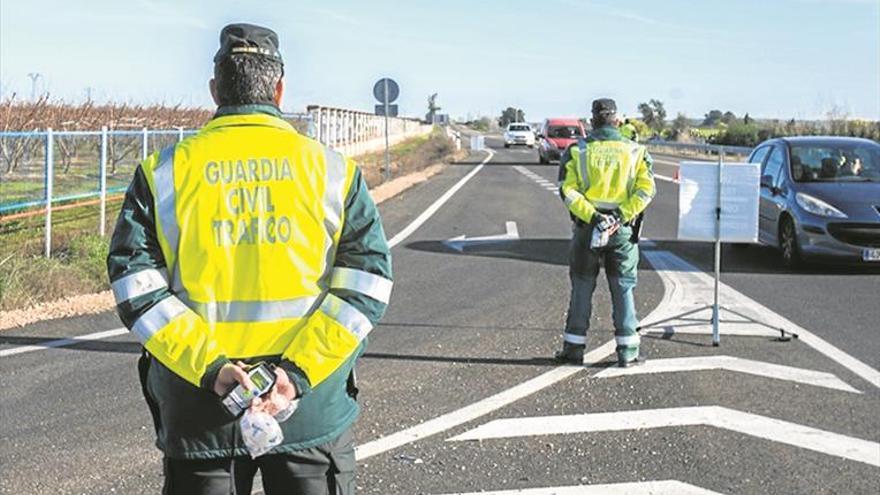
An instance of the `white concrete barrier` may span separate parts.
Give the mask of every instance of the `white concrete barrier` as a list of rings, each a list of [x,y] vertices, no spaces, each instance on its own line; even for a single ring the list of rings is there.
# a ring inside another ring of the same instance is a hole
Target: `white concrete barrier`
[[[384,117],[361,111],[317,105],[309,105],[307,110],[315,127],[315,137],[320,141],[347,155],[351,156],[383,150],[385,145],[385,126]],[[408,138],[426,135],[431,132],[433,126],[415,119],[395,117],[389,119],[389,144],[394,145]]]

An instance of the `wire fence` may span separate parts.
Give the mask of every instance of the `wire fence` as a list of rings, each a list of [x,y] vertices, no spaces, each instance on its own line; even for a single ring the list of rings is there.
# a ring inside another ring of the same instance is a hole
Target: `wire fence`
[[[121,196],[130,182],[136,168],[149,155],[194,134],[197,130],[180,128],[170,129],[110,130],[105,127],[98,131],[60,131],[49,129],[40,131],[0,132],[0,222],[9,222],[23,218],[44,215],[45,255],[51,256],[52,222],[52,211],[72,206],[97,204],[99,208],[98,233],[105,236],[107,203]],[[314,137],[315,129],[310,114],[287,114],[283,116],[303,133]]]

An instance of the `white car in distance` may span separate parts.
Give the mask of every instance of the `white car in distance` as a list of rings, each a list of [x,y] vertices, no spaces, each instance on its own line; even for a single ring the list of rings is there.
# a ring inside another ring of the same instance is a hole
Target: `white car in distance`
[[[509,123],[504,134],[505,149],[513,145],[525,145],[532,149],[535,145],[535,134],[529,124],[525,123]]]

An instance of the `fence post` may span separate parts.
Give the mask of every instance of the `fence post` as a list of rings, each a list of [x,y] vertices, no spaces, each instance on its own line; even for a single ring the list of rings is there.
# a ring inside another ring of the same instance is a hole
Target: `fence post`
[[[53,191],[54,169],[54,138],[52,128],[48,128],[46,134],[45,163],[45,199],[46,207],[44,232],[45,234],[45,255],[47,259],[51,256],[52,221],[51,220]]]
[[[147,126],[143,128],[142,145],[142,161],[146,160],[148,154],[149,138]]]
[[[183,127],[178,127],[178,142],[182,141],[184,138],[184,131]]]
[[[100,225],[99,232],[101,237],[105,237],[106,211],[107,175],[107,161],[108,139],[108,131],[106,126],[102,126],[101,133],[100,169],[99,173],[100,181]]]

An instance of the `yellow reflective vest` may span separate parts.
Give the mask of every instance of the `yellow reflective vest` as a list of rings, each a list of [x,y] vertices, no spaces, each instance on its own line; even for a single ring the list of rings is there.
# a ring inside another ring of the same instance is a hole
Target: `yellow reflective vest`
[[[346,220],[345,202],[359,172],[352,160],[298,133],[281,118],[263,114],[217,116],[197,134],[147,159],[141,166],[154,203],[156,233],[164,264],[154,269],[130,270],[112,283],[120,309],[133,299],[161,289],[168,292],[133,322],[131,329],[151,354],[174,373],[195,386],[210,387],[202,379],[230,360],[279,355],[306,378],[309,387],[316,387],[350,357],[374,326],[369,317],[337,294],[357,294],[386,305],[392,288],[389,263],[387,277],[360,266],[336,266],[335,260],[341,231]],[[379,250],[388,248],[379,225]]]
[[[571,213],[588,224],[597,210],[608,212],[618,209],[624,222],[631,221],[648,206],[655,194],[655,184],[650,160],[645,147],[623,138],[616,129],[602,128],[593,132],[586,142],[570,148],[570,156],[565,158],[565,178],[561,187],[564,200]]]

